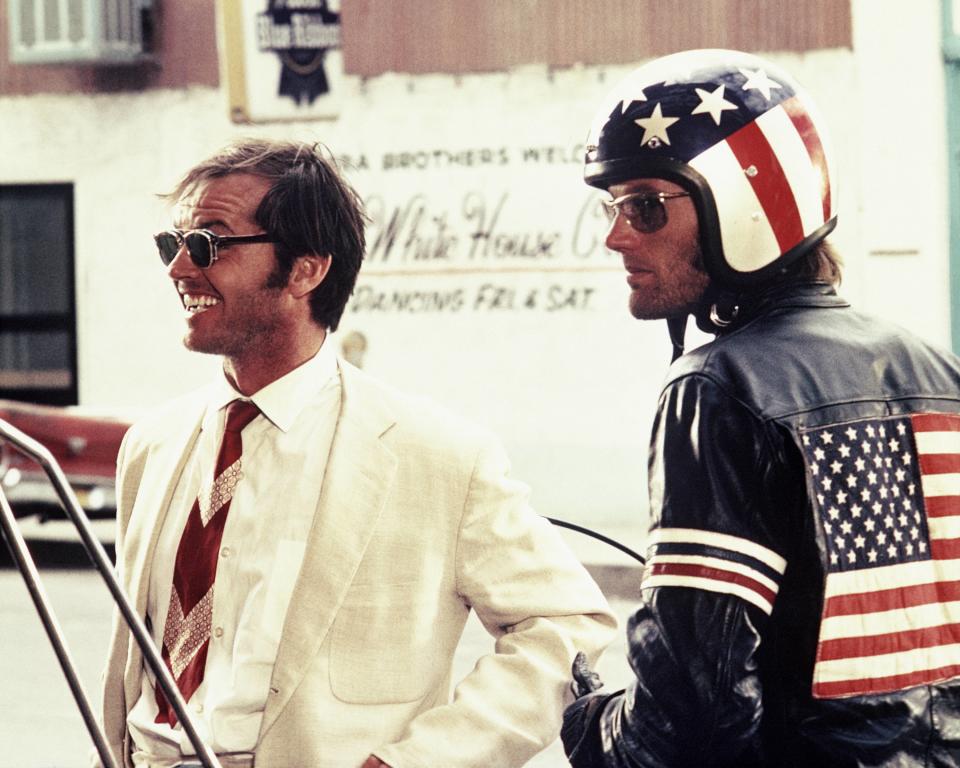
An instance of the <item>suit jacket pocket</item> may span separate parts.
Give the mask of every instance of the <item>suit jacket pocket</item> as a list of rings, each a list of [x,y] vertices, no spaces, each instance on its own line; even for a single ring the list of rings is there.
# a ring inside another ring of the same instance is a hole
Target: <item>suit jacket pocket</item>
[[[445,666],[442,659],[437,658],[437,621],[438,595],[423,593],[423,584],[366,584],[351,586],[332,626],[330,658],[330,683],[333,694],[344,702],[362,704],[395,703],[411,702],[423,698],[435,684]]]

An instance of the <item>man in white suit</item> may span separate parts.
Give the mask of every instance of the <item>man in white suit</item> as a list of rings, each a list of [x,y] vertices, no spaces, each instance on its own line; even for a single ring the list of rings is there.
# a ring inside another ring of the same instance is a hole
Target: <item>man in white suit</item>
[[[358,197],[314,146],[249,139],[231,146],[191,169],[170,197],[179,204],[178,228],[155,236],[159,251],[185,310],[187,349],[223,356],[223,376],[209,387],[164,406],[129,430],[118,463],[118,570],[173,674],[203,736],[226,765],[286,768],[298,766],[426,768],[520,766],[552,740],[559,729],[571,661],[579,650],[593,661],[612,636],[616,624],[601,593],[553,530],[526,505],[526,488],[508,477],[508,464],[495,439],[423,400],[395,392],[336,357],[325,338],[336,328],[363,259],[364,217]],[[189,759],[194,750],[126,628],[116,620],[105,675],[103,721],[119,764],[168,768]],[[497,642],[450,696],[452,657],[471,607]]]

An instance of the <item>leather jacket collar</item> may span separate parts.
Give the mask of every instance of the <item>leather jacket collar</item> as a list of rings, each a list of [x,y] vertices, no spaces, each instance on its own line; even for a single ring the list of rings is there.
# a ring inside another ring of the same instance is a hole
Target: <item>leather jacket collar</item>
[[[772,310],[790,307],[838,307],[849,306],[848,302],[838,296],[834,285],[821,281],[779,283],[748,294],[736,294],[718,289],[711,285],[707,290],[694,314],[697,325],[704,332],[721,335],[734,331],[756,318]]]

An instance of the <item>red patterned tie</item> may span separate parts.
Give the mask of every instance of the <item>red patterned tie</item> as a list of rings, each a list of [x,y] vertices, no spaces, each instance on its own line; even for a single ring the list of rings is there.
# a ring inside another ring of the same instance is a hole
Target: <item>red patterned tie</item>
[[[163,640],[162,655],[173,675],[185,700],[189,699],[202,682],[210,636],[214,588],[221,540],[233,493],[241,477],[242,431],[261,411],[250,401],[234,400],[227,406],[225,426],[214,473],[215,480],[208,497],[201,491],[189,514],[178,548]],[[159,711],[155,722],[176,725],[177,717],[158,684],[156,694]]]

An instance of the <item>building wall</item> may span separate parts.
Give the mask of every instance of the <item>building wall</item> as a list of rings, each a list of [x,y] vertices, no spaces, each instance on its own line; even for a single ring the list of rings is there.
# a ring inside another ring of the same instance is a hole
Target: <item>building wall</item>
[[[560,67],[526,65],[490,73],[341,75],[335,119],[238,125],[231,122],[227,84],[199,83],[123,92],[12,92],[0,97],[0,183],[63,181],[75,184],[80,397],[88,405],[141,408],[186,390],[217,374],[217,360],[182,350],[180,306],[157,258],[150,235],[169,224],[169,213],[154,194],[168,190],[183,169],[238,135],[265,135],[322,141],[346,163],[348,175],[368,202],[372,218],[368,261],[336,342],[355,331],[368,339],[364,368],[402,387],[420,391],[493,428],[508,446],[517,476],[532,484],[534,502],[541,512],[583,522],[637,522],[643,517],[647,435],[670,352],[664,324],[634,322],[626,312],[627,291],[618,259],[601,248],[604,229],[592,193],[581,183],[581,142],[602,95],[637,62]],[[840,159],[840,224],[833,238],[847,262],[843,291],[858,306],[890,317],[941,344],[949,343],[944,105],[938,2],[921,0],[905,15],[892,0],[853,0],[851,47],[768,54],[808,86],[832,127]]]
[[[839,130],[855,130],[847,182],[858,185],[849,226],[857,246],[851,258],[846,293],[857,302],[945,346],[950,346],[948,171],[944,69],[941,40],[940,1],[928,0],[916,4],[917,13],[903,13],[895,3],[854,2],[855,90],[850,93],[850,110],[855,113]],[[897,202],[905,194],[914,200],[910,203]],[[960,339],[953,339],[955,350]]]
[[[702,47],[801,52],[814,49],[851,47],[851,9],[849,0],[680,0],[666,13],[663,3],[646,0],[610,0],[589,4],[576,0],[486,0],[480,4],[471,0],[392,0],[389,4],[368,0],[347,0],[343,4],[345,70],[349,73],[369,77],[393,71],[414,74],[496,71],[536,62],[557,68],[579,64],[594,65],[625,64],[679,50]]]
[[[0,0],[0,94],[11,95],[46,93],[74,94],[81,93],[113,93],[119,95],[151,88],[179,88],[194,85],[217,87],[219,80],[215,28],[215,14],[213,0],[160,0],[153,15],[151,51],[149,57],[141,63],[118,66],[49,64],[45,65],[14,64],[9,61],[10,42],[9,35],[8,0]]]

